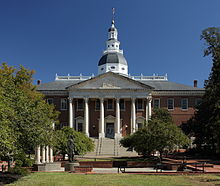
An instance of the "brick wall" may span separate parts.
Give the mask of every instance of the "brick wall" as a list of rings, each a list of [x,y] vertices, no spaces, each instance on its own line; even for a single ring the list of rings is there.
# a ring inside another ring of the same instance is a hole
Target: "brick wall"
[[[160,98],[160,108],[167,108],[167,99],[169,98],[173,98],[174,100],[174,109],[170,111],[172,118],[176,125],[181,125],[182,122],[185,122],[193,116],[195,111],[195,103],[197,98],[201,98],[202,97],[194,96],[190,96],[192,97],[186,96],[154,96],[152,102],[152,110],[153,108],[153,103],[154,99],[159,98]],[[95,110],[95,99],[89,99],[89,132],[91,137],[97,137],[99,132],[98,130],[100,111]],[[131,100],[127,99],[125,99],[125,110],[122,110],[120,114],[121,114],[122,124],[122,135],[124,136],[130,134],[131,128],[131,124],[130,126],[131,120]],[[67,106],[67,110],[60,110],[61,108],[61,98],[66,98],[68,97],[60,96],[51,96],[46,98],[53,98],[55,107],[60,113],[59,118],[60,123],[64,123],[64,124],[68,125],[69,117],[69,109]],[[105,117],[106,117],[110,115],[115,117],[115,110],[116,106],[114,101],[114,110],[110,111],[106,109],[107,103],[106,99],[104,102],[105,113]],[[181,99],[184,98],[188,98],[188,109],[186,110],[182,110],[181,107]],[[146,101],[144,101],[144,110],[136,112],[136,117],[144,117],[145,119],[146,113],[145,109],[146,107]],[[79,117],[80,116],[84,117],[84,111],[77,111],[76,106],[76,99],[73,101],[75,109],[75,117]],[[69,106],[69,104],[66,105]]]

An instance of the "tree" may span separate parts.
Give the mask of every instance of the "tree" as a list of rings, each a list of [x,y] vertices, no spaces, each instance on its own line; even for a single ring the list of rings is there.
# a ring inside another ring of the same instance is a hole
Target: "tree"
[[[144,128],[139,130],[130,136],[123,138],[120,142],[123,146],[128,148],[133,149],[144,156],[149,155],[154,151],[159,151],[162,156],[162,152],[166,149],[171,150],[176,147],[186,145],[190,142],[186,135],[184,135],[182,131],[172,122],[172,119],[168,111],[164,109],[155,109],[152,118]]]
[[[195,142],[200,150],[204,144],[209,147],[209,149],[216,153],[216,148],[220,149],[220,91],[220,28],[213,27],[204,30],[201,35],[201,39],[205,41],[206,48],[204,51],[204,56],[211,56],[213,64],[209,77],[205,84],[205,92],[202,103],[198,106],[197,111],[194,118],[189,121],[188,125],[192,125],[187,127],[188,133],[190,133],[196,137]]]
[[[71,135],[74,137],[74,144],[75,148],[74,150],[75,154],[79,155],[83,155],[86,153],[94,150],[94,145],[91,139],[84,134],[80,132],[78,132],[71,128],[67,127],[64,127],[60,130],[55,131],[55,146],[57,153],[59,153],[63,155],[63,159],[65,159],[65,155],[68,154],[68,150],[67,145],[68,140]]]
[[[56,121],[58,114],[54,111],[54,107],[46,103],[43,98],[42,94],[36,91],[36,87],[32,83],[32,78],[34,71],[28,70],[21,66],[17,69],[13,67],[10,67],[3,63],[0,69],[0,96],[1,100],[0,107],[0,121],[1,125],[0,140],[0,149],[1,155],[5,156],[5,154],[17,153],[20,152],[31,153],[36,145],[48,145],[52,143],[53,130],[52,126],[52,122]]]

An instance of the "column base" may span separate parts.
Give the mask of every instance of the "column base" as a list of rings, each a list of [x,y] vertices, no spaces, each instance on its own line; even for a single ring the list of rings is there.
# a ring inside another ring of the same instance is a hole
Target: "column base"
[[[105,137],[105,133],[99,133],[99,138],[104,138]]]
[[[85,133],[85,135],[89,137],[89,133]]]
[[[122,138],[122,134],[120,133],[115,133],[114,138]]]

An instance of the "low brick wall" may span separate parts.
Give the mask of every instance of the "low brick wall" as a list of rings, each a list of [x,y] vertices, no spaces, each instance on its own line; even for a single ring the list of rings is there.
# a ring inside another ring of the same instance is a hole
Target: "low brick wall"
[[[113,166],[113,162],[111,161],[80,161],[79,164],[80,162],[80,166],[91,166],[95,168],[112,168]]]
[[[75,167],[75,172],[77,173],[81,173],[92,172],[92,169],[94,168],[90,167]]]
[[[127,166],[130,167],[128,166],[133,167],[153,167],[157,164],[154,162],[141,162],[131,161],[127,161]]]

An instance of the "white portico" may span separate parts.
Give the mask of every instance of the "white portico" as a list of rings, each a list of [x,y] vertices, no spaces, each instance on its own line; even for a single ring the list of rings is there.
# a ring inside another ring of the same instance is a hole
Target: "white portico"
[[[140,99],[146,102],[145,112],[145,116],[143,120],[148,120],[151,115],[150,108],[151,110],[151,93],[152,87],[146,85],[138,82],[131,79],[115,73],[109,72],[71,86],[67,88],[69,92],[69,126],[72,128],[77,126],[79,116],[75,117],[76,116],[77,108],[73,100],[82,100],[83,107],[82,108],[80,117],[83,131],[86,135],[90,136],[92,124],[93,126],[92,119],[94,122],[93,114],[95,108],[89,105],[94,100],[99,100],[99,110],[96,112],[97,116],[97,120],[96,120],[98,128],[98,137],[100,138],[109,136],[110,137],[118,138],[122,137],[122,132],[121,132],[123,125],[122,126],[123,117],[121,117],[121,112],[120,101],[123,100],[129,101],[132,103],[128,105],[132,108],[126,108],[126,111],[122,108],[125,113],[132,112],[128,114],[127,113],[127,117],[131,116],[129,120],[126,124],[129,129],[130,129],[129,133],[132,133],[136,131],[138,126],[137,123],[136,109],[137,105],[137,99]],[[108,108],[105,102],[108,102],[108,100],[112,100],[112,108]],[[115,133],[111,136],[112,131]]]

